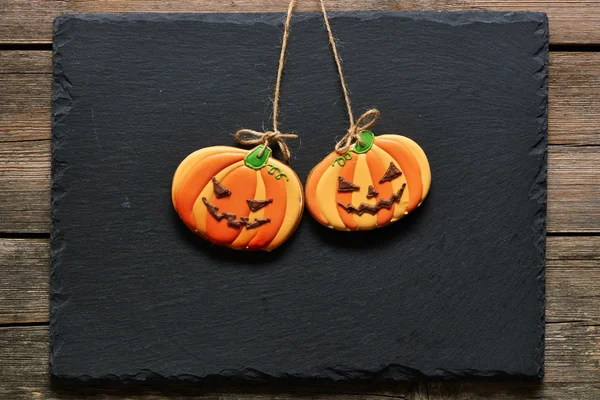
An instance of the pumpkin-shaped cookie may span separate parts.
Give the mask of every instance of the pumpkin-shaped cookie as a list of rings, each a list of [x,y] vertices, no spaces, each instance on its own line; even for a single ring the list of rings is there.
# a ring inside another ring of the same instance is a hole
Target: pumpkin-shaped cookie
[[[427,157],[419,145],[410,139],[400,135],[390,134],[376,136],[367,129],[360,133],[362,144],[356,143],[352,149],[341,155],[335,152],[330,154],[311,171],[306,182],[306,200],[308,209],[312,216],[325,226],[338,230],[368,230],[383,226],[400,219],[418,207],[426,196],[430,188],[431,174]]]
[[[172,202],[181,219],[188,228],[213,243],[237,249],[270,251],[285,242],[297,228],[303,212],[303,192],[302,185],[298,177],[290,167],[270,157],[272,151],[268,147],[263,150],[262,145],[250,151],[226,146],[219,146],[204,148],[191,154],[180,164],[175,173],[172,186]]]

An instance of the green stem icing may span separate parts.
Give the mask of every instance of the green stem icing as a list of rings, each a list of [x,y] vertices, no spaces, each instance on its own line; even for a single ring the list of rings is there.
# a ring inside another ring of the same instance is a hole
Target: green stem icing
[[[351,151],[353,151],[359,154],[365,153],[371,149],[373,145],[375,137],[373,133],[372,132],[367,130],[363,130],[360,134],[361,140],[364,144],[362,146],[357,142],[354,147]]]
[[[265,148],[261,156],[259,157],[264,145],[259,145],[248,153],[244,160],[247,167],[258,170],[262,168],[267,165],[267,162],[271,154],[271,149],[268,147]]]
[[[285,177],[287,182],[289,180],[288,176],[284,173],[277,167],[271,164],[267,164],[264,166],[270,167],[270,168],[267,172],[272,175],[276,173],[275,178],[275,179],[279,180],[282,178],[280,177]]]
[[[372,147],[374,143],[375,136],[372,132],[367,130],[363,130],[360,135],[363,145],[357,142],[354,147],[342,155],[338,157],[331,163],[333,167],[336,163],[343,167],[347,161],[352,159],[350,152],[360,154],[368,152]]]
[[[352,156],[349,151],[338,157],[332,162],[332,166],[334,166],[337,162],[340,166],[344,166],[347,160],[351,160],[352,158]]]
[[[259,145],[248,153],[244,160],[246,166],[253,169],[258,170],[264,167],[269,167],[268,173],[271,175],[275,175],[275,179],[279,180],[284,176],[288,182],[289,180],[288,176],[280,170],[280,168],[272,164],[266,164],[272,152],[270,148],[266,147],[262,155],[263,156],[259,156],[262,149],[264,145]]]

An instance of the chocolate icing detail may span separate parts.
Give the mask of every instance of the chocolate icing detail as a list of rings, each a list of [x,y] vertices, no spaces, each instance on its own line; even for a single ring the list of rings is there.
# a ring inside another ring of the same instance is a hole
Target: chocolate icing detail
[[[274,199],[271,198],[264,200],[254,200],[248,199],[247,202],[249,206],[249,208],[253,211],[257,211],[264,207],[273,201],[273,200]]]
[[[384,175],[379,182],[381,183],[392,180],[397,177],[401,176],[402,172],[397,168],[393,162],[390,162],[390,164]]]
[[[379,193],[371,184],[368,188],[368,192],[366,196],[367,198],[371,198],[376,197]]]
[[[212,179],[213,186],[214,188],[214,192],[217,197],[218,198],[225,197],[231,195],[231,192],[226,188],[213,176]]]
[[[236,215],[228,212],[218,213],[219,208],[204,197],[202,199],[207,208],[208,212],[218,221],[220,221],[225,218],[229,227],[235,228],[239,228],[246,227],[246,229],[250,229],[258,227],[269,222],[270,222],[270,218],[256,218],[252,221],[247,217],[244,216],[239,219],[240,220],[236,219]]]
[[[354,213],[360,215],[366,212],[370,214],[375,215],[379,210],[383,208],[390,209],[394,202],[399,202],[406,186],[405,182],[400,189],[390,197],[386,199],[379,199],[376,204],[369,204],[362,202],[357,208],[351,204],[345,205],[339,201],[338,204],[349,213]]]
[[[356,191],[360,190],[360,187],[345,179],[339,175],[338,179],[339,183],[338,184],[338,191],[341,192],[349,192]]]

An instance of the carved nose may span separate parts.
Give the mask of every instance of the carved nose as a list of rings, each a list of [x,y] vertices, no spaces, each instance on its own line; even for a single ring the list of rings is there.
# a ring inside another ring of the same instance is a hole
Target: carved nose
[[[378,195],[378,191],[376,191],[374,187],[371,184],[368,188],[368,192],[366,197],[368,198],[372,198],[377,196]]]

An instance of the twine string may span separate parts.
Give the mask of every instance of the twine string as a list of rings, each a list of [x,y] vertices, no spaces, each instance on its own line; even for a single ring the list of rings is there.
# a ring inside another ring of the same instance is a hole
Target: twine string
[[[380,114],[378,110],[373,108],[362,114],[356,122],[350,121],[350,126],[345,135],[335,146],[335,151],[339,154],[343,154],[346,152],[357,142],[362,146],[364,144],[360,136],[361,131],[369,129],[373,125],[374,125]]]
[[[284,139],[293,138],[298,138],[297,134],[283,133],[278,130],[279,103],[280,97],[280,92],[283,70],[285,62],[285,55],[290,32],[290,27],[291,19],[296,0],[291,0],[288,7],[286,19],[284,25],[284,29],[281,49],[274,95],[273,104],[273,130],[263,132],[245,128],[241,129],[236,132],[236,138],[239,143],[243,145],[258,145],[262,144],[263,146],[258,156],[261,157],[268,146],[273,143],[277,143],[285,160],[289,162],[291,156],[290,151]]]
[[[241,145],[264,145],[257,157],[261,157],[269,144],[273,143],[277,143],[285,160],[289,162],[291,155],[290,151],[284,139],[293,138],[298,138],[298,135],[294,134],[284,133],[277,131],[258,131],[244,128],[237,131],[236,134],[236,138]]]
[[[362,114],[356,121],[354,117],[347,86],[344,76],[341,64],[341,58],[339,55],[332,30],[329,21],[324,3],[324,0],[320,0],[321,9],[330,44],[334,57],[347,109],[350,124],[345,136],[335,145],[335,150],[338,154],[342,154],[348,151],[357,141],[360,145],[364,145],[361,139],[360,134],[363,130],[367,129],[373,125],[379,117],[380,113],[377,109],[371,109]]]

